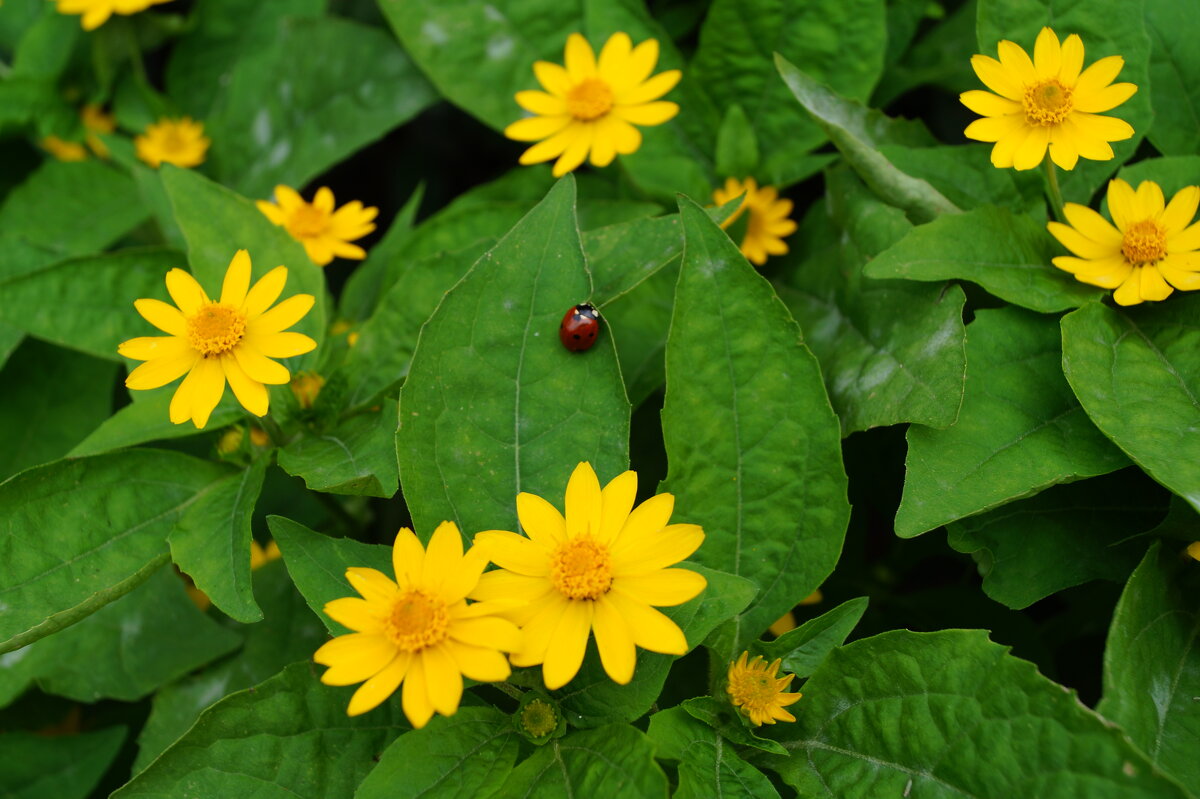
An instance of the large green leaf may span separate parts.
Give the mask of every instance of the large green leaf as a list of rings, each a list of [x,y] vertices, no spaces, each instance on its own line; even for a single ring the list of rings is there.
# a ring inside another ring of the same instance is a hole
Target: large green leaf
[[[125,727],[110,727],[93,732],[63,737],[52,737],[21,732],[11,732],[0,735],[0,750],[6,755],[0,761],[0,795],[8,799],[43,799],[48,796],[57,799],[86,799],[117,755],[127,732]]]
[[[325,305],[326,293],[323,272],[310,261],[303,247],[282,228],[271,223],[249,200],[195,172],[166,165],[162,171],[162,180],[188,246],[188,261],[194,275],[211,296],[219,296],[223,278],[236,250],[245,248],[251,257],[255,281],[280,264],[288,267],[288,280],[282,299],[301,292],[313,295],[317,302],[304,318],[290,329],[310,336],[319,344],[323,341],[326,326]],[[319,359],[319,351],[285,361],[293,371],[310,367]]]
[[[593,797],[621,797],[625,799],[660,799],[668,793],[667,777],[654,760],[655,747],[645,734],[628,725],[612,725],[602,728],[575,732],[541,747],[515,768],[493,799],[557,799],[564,796]]]
[[[958,286],[920,286],[904,281],[878,281],[864,278],[862,269],[869,259],[901,237],[911,228],[902,212],[881,202],[845,169],[825,173],[830,202],[812,205],[796,237],[798,265],[791,272],[788,285],[777,289],[805,333],[806,342],[820,362],[827,391],[845,434],[874,427],[910,422],[945,428],[956,419],[962,398],[965,375],[965,329],[961,320],[965,298]]]
[[[1191,45],[1200,35],[1200,19],[1183,4],[1170,0],[1145,0],[1145,25],[1151,40],[1149,72],[1154,121],[1146,135],[1160,152],[1173,155],[1191,155],[1200,151],[1200,86],[1193,76],[1200,74],[1200,55]]]
[[[1049,313],[1078,307],[1105,294],[1104,290],[1078,282],[1069,274],[1053,266],[1052,258],[1061,252],[1042,224],[1027,216],[1015,215],[1003,208],[983,206],[966,213],[946,216],[915,228],[898,243],[881,253],[865,267],[865,275],[875,278],[900,278],[920,281],[967,280],[978,284],[995,296],[1031,310]]]
[[[1127,459],[1091,424],[1063,378],[1056,320],[1013,308],[979,310],[968,330],[967,351],[968,381],[958,422],[944,431],[914,426],[909,429],[904,492],[895,522],[896,533],[903,537],[912,537],[951,522],[1035,493],[1056,484],[1107,473],[1127,465]]]
[[[206,489],[229,472],[225,467],[179,454],[152,450],[130,450],[113,454],[56,462],[23,472],[0,485],[0,559],[6,566],[0,574],[0,603],[6,610],[0,617],[0,650],[20,635],[26,643],[71,624],[130,589],[113,594],[155,558],[166,554],[166,538],[182,512]]]
[[[679,271],[678,254],[674,260],[629,291],[600,307],[603,323],[607,325],[615,343],[628,397],[634,407],[641,405],[648,397],[663,386],[665,378],[664,354],[672,317],[674,293]]]
[[[103,255],[88,256],[60,261],[7,280],[0,278],[0,320],[45,340],[113,361],[126,361],[116,354],[118,343],[135,336],[162,335],[136,313],[132,303],[141,298],[168,300],[164,277],[170,269],[184,265],[183,255],[167,248],[139,248]]]
[[[0,409],[0,481],[26,468],[46,463],[63,456],[107,417],[109,413],[116,368],[113,364],[27,338],[0,370],[0,385],[5,386]]]
[[[394,435],[397,406],[393,400],[385,400],[379,410],[367,410],[341,420],[330,430],[308,432],[285,446],[278,454],[279,466],[290,474],[303,478],[307,487],[313,491],[390,498],[397,492],[398,483]]]
[[[672,796],[676,799],[708,799],[712,797],[745,797],[749,799],[767,799],[780,796],[766,776],[740,758],[734,748],[728,745],[717,731],[693,717],[682,707],[676,707],[653,714],[646,734],[657,746],[657,758],[678,761],[678,784]]]
[[[692,64],[693,74],[721,109],[739,103],[753,125],[763,156],[756,175],[763,183],[787,184],[806,176],[794,174],[804,155],[824,140],[826,136],[802,108],[797,107],[774,65],[773,54],[777,53],[803,68],[810,76],[845,97],[865,103],[882,70],[887,38],[885,4],[882,0],[715,0],[709,8]],[[734,177],[744,177],[753,173],[737,173]]]
[[[227,392],[213,412],[205,429],[198,429],[190,423],[174,424],[169,421],[169,405],[174,392],[173,388],[145,396],[135,396],[135,401],[123,407],[99,425],[68,454],[73,457],[101,454],[117,449],[155,441],[195,436],[209,433],[245,417],[246,413],[240,406],[231,392]]]
[[[318,682],[310,664],[299,662],[254,688],[234,694],[205,711],[186,734],[125,786],[113,794],[113,798],[199,796],[226,797],[243,795],[274,799],[351,799],[357,786],[375,764],[375,758],[397,734],[408,728],[398,702],[386,704],[364,716],[347,717],[343,696]]]
[[[987,205],[1003,206],[1016,213],[1028,212],[1040,220],[1044,220],[1046,204],[1041,173],[1036,171],[1021,171],[994,168],[990,162],[990,144],[973,143],[968,145],[907,146],[896,144],[881,144],[878,149],[890,162],[907,174],[925,180],[960,208],[969,209]]]
[[[976,0],[967,0],[953,10],[925,5],[929,17],[936,17],[939,11],[947,11],[946,17],[924,31],[895,64],[889,64],[882,74],[873,98],[875,107],[886,107],[899,97],[915,87],[932,84],[955,94],[978,86],[978,80],[971,69],[970,58],[975,51]],[[893,39],[892,26],[889,22],[889,53]]]
[[[260,621],[264,616],[254,598],[250,569],[251,520],[270,458],[260,456],[248,467],[219,481],[202,498],[187,509],[168,538],[174,562],[218,608],[233,618],[246,623]]]
[[[402,255],[409,240],[413,235],[413,225],[424,194],[423,184],[419,184],[393,218],[382,238],[369,249],[365,260],[356,267],[343,286],[339,298],[339,317],[352,320],[360,320],[369,317],[390,285],[388,278],[389,270],[396,259]]]
[[[284,20],[258,47],[248,49],[232,72],[228,88],[217,98],[207,124],[213,140],[210,161],[216,177],[252,197],[265,197],[278,182],[298,187],[424,109],[437,98],[432,89],[393,38],[376,28],[334,17]]]
[[[132,771],[137,774],[188,730],[202,711],[229,694],[255,685],[272,676],[291,663],[308,658],[327,638],[326,630],[314,616],[292,583],[283,563],[276,560],[254,571],[255,591],[265,619],[251,626],[237,628],[245,640],[242,648],[207,668],[161,688],[154,696],[151,712],[138,737],[138,755]]]
[[[21,343],[24,337],[24,332],[20,329],[13,326],[5,322],[0,321],[0,367],[7,363],[9,358]]]
[[[801,678],[811,675],[820,665],[832,650],[843,644],[860,620],[868,605],[868,597],[860,597],[845,602],[817,617],[809,620],[771,642],[758,644],[756,651],[760,653],[769,661],[778,658],[782,660],[781,673],[791,673]]]
[[[1200,688],[1200,611],[1195,600],[1200,587],[1200,570],[1194,560],[1180,558],[1177,547],[1169,545],[1152,547],[1129,580],[1114,613],[1104,658],[1104,697],[1096,710],[1117,723],[1157,766],[1178,779],[1193,793],[1200,792],[1200,764],[1196,757],[1196,743],[1200,736],[1200,719],[1195,710]]]
[[[1012,40],[1033,56],[1035,38],[1043,26],[1051,26],[1061,40],[1071,33],[1080,34],[1085,47],[1084,68],[1103,57],[1120,54],[1126,62],[1116,81],[1134,83],[1140,89],[1131,99],[1104,114],[1123,119],[1132,125],[1135,135],[1129,140],[1111,143],[1116,159],[1105,161],[1080,160],[1076,168],[1062,175],[1062,190],[1067,200],[1086,204],[1097,186],[1136,151],[1154,116],[1150,95],[1159,91],[1158,85],[1151,87],[1149,68],[1151,42],[1147,35],[1143,12],[1143,0],[1092,0],[1082,3],[1071,0],[979,0],[976,24],[979,52],[995,58],[999,40]],[[984,88],[980,82],[972,88]]]
[[[690,200],[680,199],[685,248],[666,353],[667,392],[662,415],[664,440],[670,466],[664,488],[676,495],[676,518],[702,525],[708,537],[695,556],[699,562],[750,578],[760,587],[760,595],[737,622],[733,645],[755,638],[779,616],[821,584],[836,563],[849,515],[838,422],[829,405],[816,360],[802,342],[800,331],[771,288],[702,209]]]
[[[1091,420],[1152,477],[1200,510],[1200,437],[1184,432],[1200,429],[1200,333],[1195,321],[1200,310],[1200,296],[1175,296],[1161,306],[1116,310],[1100,304],[1088,305],[1062,319],[1063,367],[1070,385]]]
[[[485,529],[516,529],[515,496],[522,490],[555,500],[564,490],[570,473],[580,461],[590,461],[602,479],[610,479],[627,468],[629,410],[611,338],[602,333],[593,348],[583,352],[568,352],[557,338],[562,314],[591,294],[591,284],[576,226],[574,180],[568,175],[448,293],[424,327],[400,399],[400,423],[396,440],[403,491],[419,535],[428,536],[441,520],[455,520],[466,536]]]
[[[1167,508],[1165,493],[1151,481],[1131,469],[1085,481],[1053,487],[1029,499],[1010,503],[992,511],[947,525],[948,542],[955,550],[974,555],[984,579],[983,590],[992,598],[1012,608],[1021,609],[1053,593],[1097,578],[1122,582],[1134,568],[1145,549],[1147,541],[1136,534],[1150,530],[1163,516]]]
[[[510,716],[490,707],[463,707],[452,717],[434,717],[426,727],[400,735],[383,753],[378,763],[355,792],[355,799],[416,799],[423,796],[435,796],[441,799],[472,799],[490,795],[511,771],[518,754],[518,739]]]
[[[792,751],[790,757],[765,756],[760,759],[806,797],[866,799],[907,794],[926,799],[1011,799],[1015,797],[1087,797],[1091,799],[1184,799],[1188,794],[1163,775],[1118,730],[1082,705],[1073,693],[1041,676],[1032,664],[1009,655],[1006,648],[989,641],[982,630],[954,630],[931,633],[892,631],[836,649],[804,686],[805,698],[791,708],[798,721],[775,726],[770,733]]]
[[[868,110],[858,103],[840,96],[777,53],[775,59],[777,69],[795,98],[819,125],[859,176],[881,199],[905,211],[914,222],[925,222],[942,215],[956,213],[959,209],[926,181],[906,174],[893,165],[877,148],[882,143],[916,144],[932,142],[913,134],[908,127]]]
[[[19,694],[34,679],[44,692],[92,703],[104,697],[133,702],[236,648],[242,639],[198,610],[185,591],[183,581],[170,569],[162,568],[129,593],[67,629],[5,656],[4,668],[0,670],[0,705]]]

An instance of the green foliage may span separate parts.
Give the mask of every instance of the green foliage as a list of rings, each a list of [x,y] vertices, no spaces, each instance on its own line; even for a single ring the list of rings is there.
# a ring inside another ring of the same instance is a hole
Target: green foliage
[[[541,748],[512,771],[495,795],[499,799],[538,799],[562,796],[626,796],[638,799],[663,796],[667,789],[666,776],[654,760],[655,749],[652,742],[645,734],[627,725],[613,725],[572,733]]]
[[[118,753],[127,730],[122,727],[110,727],[102,730],[66,738],[53,738],[20,732],[0,733],[0,749],[6,753],[0,767],[0,787],[11,799],[37,799],[48,795],[64,799],[86,799]]]
[[[657,756],[678,762],[678,786],[672,795],[681,799],[701,799],[714,796],[743,797],[762,799],[779,796],[767,776],[740,758],[734,749],[726,745],[720,733],[689,715],[683,707],[675,707],[655,714],[651,719],[648,734],[658,747]]]

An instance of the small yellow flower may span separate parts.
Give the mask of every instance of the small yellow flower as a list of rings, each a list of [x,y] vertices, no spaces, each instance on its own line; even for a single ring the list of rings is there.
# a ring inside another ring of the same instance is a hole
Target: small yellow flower
[[[290,387],[300,407],[306,410],[312,408],[325,382],[322,376],[313,372],[300,372],[291,380]]]
[[[264,566],[273,561],[281,558],[282,554],[277,543],[271,539],[265,547],[261,545],[255,540],[251,539],[250,566],[252,571],[256,570]]]
[[[135,137],[136,154],[141,160],[153,167],[157,168],[163,163],[169,163],[179,167],[188,168],[197,166],[204,162],[207,150],[211,142],[209,138],[205,137],[203,123],[193,121],[189,116],[178,119],[163,119],[149,125],[144,134]]]
[[[260,211],[274,224],[285,228],[292,237],[303,245],[310,259],[319,266],[326,266],[336,257],[361,260],[367,256],[365,250],[351,242],[369,234],[376,229],[373,221],[379,210],[374,207],[365,207],[357,199],[334,211],[335,201],[332,191],[326,187],[318,189],[311,204],[304,201],[300,194],[286,186],[275,186],[274,194],[278,204],[260,199],[256,204]]]
[[[652,126],[667,122],[679,112],[677,103],[657,100],[677,85],[682,72],[672,69],[651,77],[659,55],[659,43],[651,38],[634,47],[628,33],[613,33],[602,49],[598,62],[590,43],[579,33],[570,34],[565,49],[565,66],[538,60],[532,69],[545,91],[520,91],[514,96],[518,104],[534,115],[508,125],[504,135],[517,141],[538,142],[520,156],[520,164],[535,164],[558,158],[552,173],[557,178],[575,169],[589,157],[595,167],[609,166],[617,154],[631,154],[641,146],[642,135],[635,125]]]
[[[39,143],[43,149],[59,161],[68,162],[76,162],[86,160],[88,156],[85,148],[81,143],[65,140],[55,135],[48,135]]]
[[[777,679],[777,673],[782,661],[777,659],[768,665],[760,655],[747,663],[749,652],[743,652],[737,660],[729,665],[726,691],[730,695],[732,704],[739,708],[755,725],[773,724],[777,721],[795,721],[795,717],[783,708],[796,702],[803,696],[799,693],[786,693],[787,688],[794,678],[793,674]]]
[[[258,427],[250,425],[250,438],[252,445],[262,448],[268,447],[271,443],[270,437],[265,431]]]
[[[1187,547],[1186,551],[1189,556],[1198,561],[1200,561],[1200,540],[1192,543]]]
[[[81,109],[80,115],[86,134],[86,142],[93,152],[102,159],[107,159],[110,154],[108,146],[99,138],[98,134],[108,134],[113,132],[116,126],[115,119],[112,115],[104,111],[101,106],[94,104],[88,104]]]
[[[1200,223],[1191,224],[1200,203],[1200,187],[1188,186],[1176,193],[1169,204],[1165,204],[1162,189],[1153,181],[1143,181],[1135,191],[1125,180],[1113,179],[1108,186],[1108,207],[1115,227],[1096,212],[1082,205],[1067,203],[1063,209],[1070,225],[1054,222],[1048,223],[1049,232],[1078,257],[1062,256],[1052,259],[1055,266],[1073,274],[1080,282],[1115,290],[1113,299],[1124,306],[1165,299],[1177,288],[1183,291],[1200,290]]]
[[[463,691],[463,676],[482,682],[504,681],[512,670],[502,653],[516,650],[522,641],[517,627],[497,614],[515,604],[510,601],[466,603],[466,598],[475,587],[487,562],[477,546],[464,553],[461,536],[455,523],[443,522],[434,533],[426,550],[411,530],[401,528],[393,548],[394,581],[375,569],[354,567],[345,571],[348,580],[361,597],[338,598],[324,605],[326,615],[356,632],[327,641],[314,655],[315,662],[331,667],[320,678],[327,685],[347,685],[363,682],[350,701],[347,713],[354,717],[377,707],[403,684],[402,707],[413,727],[422,728],[436,712],[449,717],[457,711]]]
[[[152,5],[170,2],[170,0],[55,0],[57,4],[56,10],[61,14],[69,15],[82,14],[81,25],[84,30],[93,30],[106,22],[112,14],[131,15],[144,10]]]
[[[972,65],[978,77],[993,93],[976,89],[959,95],[962,103],[985,118],[974,121],[964,130],[967,138],[995,143],[990,157],[997,168],[1033,169],[1042,162],[1048,149],[1053,162],[1065,170],[1073,169],[1078,159],[1109,160],[1115,156],[1108,142],[1130,139],[1135,132],[1125,120],[1098,115],[1127,101],[1138,89],[1131,83],[1111,84],[1125,64],[1121,56],[1108,56],[1083,70],[1084,47],[1079,36],[1072,33],[1062,43],[1049,27],[1043,28],[1036,39],[1033,61],[1021,47],[1007,39],[998,44],[999,61],[984,55],[972,56]]]
[[[230,428],[224,432],[218,440],[217,449],[218,454],[223,455],[231,455],[239,450],[245,437],[245,433],[241,425]]]
[[[633,508],[637,487],[637,474],[627,470],[602,489],[590,464],[583,462],[572,472],[566,491],[564,517],[549,501],[525,492],[517,496],[517,513],[526,537],[510,531],[480,532],[474,540],[500,568],[483,575],[471,598],[489,600],[512,598],[530,602],[508,616],[525,629],[525,645],[510,658],[515,666],[542,665],[544,684],[553,691],[569,682],[580,668],[590,634],[594,630],[602,664],[615,683],[627,684],[633,676],[637,647],[665,654],[682,655],[689,647],[680,627],[653,607],[681,605],[705,589],[706,578],[690,569],[666,568],[690,556],[703,543],[704,531],[695,524],[668,524],[675,503],[672,494],[659,494]]]
[[[258,417],[268,412],[269,394],[265,384],[283,385],[292,378],[287,368],[271,359],[292,357],[311,351],[317,345],[309,336],[285,330],[300,321],[315,303],[313,295],[297,294],[270,308],[282,291],[287,278],[287,267],[277,266],[250,287],[251,259],[244,249],[234,255],[224,278],[220,300],[214,303],[195,279],[182,269],[172,269],[166,276],[167,289],[178,308],[155,299],[138,299],[134,306],[145,319],[168,336],[140,337],[123,342],[118,349],[120,355],[145,362],[132,371],[126,379],[126,387],[136,390],[154,389],[187,375],[175,392],[168,411],[172,422],[178,424],[189,420],[202,429],[224,393],[226,379],[244,408]]]
[[[780,255],[788,253],[788,248],[782,238],[796,231],[798,225],[789,217],[793,208],[792,200],[779,198],[777,189],[770,186],[758,187],[754,178],[747,178],[743,181],[728,177],[723,188],[714,189],[713,198],[717,204],[722,205],[743,194],[746,196],[736,212],[721,225],[724,230],[734,224],[745,211],[749,214],[744,237],[740,245],[741,252],[754,264],[760,266],[766,263],[768,255]]]

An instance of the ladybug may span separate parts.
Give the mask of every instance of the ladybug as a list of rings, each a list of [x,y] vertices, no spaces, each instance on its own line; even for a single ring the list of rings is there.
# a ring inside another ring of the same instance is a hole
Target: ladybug
[[[592,347],[596,340],[600,325],[600,316],[595,307],[589,303],[581,303],[568,310],[564,316],[560,325],[559,334],[563,346],[570,351],[577,352],[584,351]]]

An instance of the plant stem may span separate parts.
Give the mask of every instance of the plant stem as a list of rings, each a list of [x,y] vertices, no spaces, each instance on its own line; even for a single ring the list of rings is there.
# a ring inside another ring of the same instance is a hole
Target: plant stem
[[[1057,176],[1057,170],[1050,158],[1046,157],[1043,162],[1047,185],[1047,195],[1050,200],[1055,220],[1063,222],[1065,218],[1062,196]]]
[[[506,682],[493,683],[493,686],[510,697],[519,701],[523,696],[523,692],[518,688]]]

